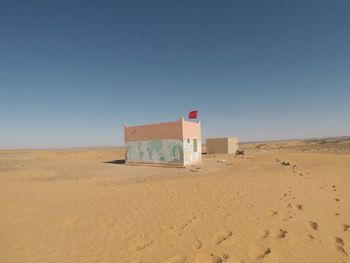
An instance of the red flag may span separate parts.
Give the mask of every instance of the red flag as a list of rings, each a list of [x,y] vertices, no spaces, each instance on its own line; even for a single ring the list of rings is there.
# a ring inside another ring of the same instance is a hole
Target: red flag
[[[190,111],[188,115],[188,118],[191,119],[197,119],[198,111],[196,110],[194,111]]]

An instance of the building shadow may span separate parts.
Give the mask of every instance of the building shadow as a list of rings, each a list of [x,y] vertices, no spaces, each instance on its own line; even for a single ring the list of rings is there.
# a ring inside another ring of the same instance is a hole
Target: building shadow
[[[115,164],[119,164],[120,165],[125,164],[125,159],[116,159],[118,160],[107,161],[102,163]]]

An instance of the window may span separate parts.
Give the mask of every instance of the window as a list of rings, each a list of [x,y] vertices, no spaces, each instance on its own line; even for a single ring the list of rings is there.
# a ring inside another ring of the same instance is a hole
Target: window
[[[193,140],[193,152],[197,152],[198,148],[197,150],[197,140],[195,137]]]
[[[187,138],[187,143],[190,144],[190,138]]]

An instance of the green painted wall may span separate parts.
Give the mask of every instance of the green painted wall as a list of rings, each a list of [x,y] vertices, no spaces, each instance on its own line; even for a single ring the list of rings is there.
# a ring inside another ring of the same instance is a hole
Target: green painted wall
[[[182,141],[178,140],[150,140],[148,141],[142,141],[130,142],[126,143],[125,147],[126,155],[126,161],[131,162],[158,163],[176,163],[181,164],[184,162],[183,145]]]

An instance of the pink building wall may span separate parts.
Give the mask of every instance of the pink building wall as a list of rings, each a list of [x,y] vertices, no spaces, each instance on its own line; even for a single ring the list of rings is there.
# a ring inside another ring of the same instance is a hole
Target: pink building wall
[[[201,123],[199,122],[195,122],[185,121],[183,122],[182,123],[182,135],[183,139],[184,157],[184,165],[189,164],[201,160]],[[194,151],[194,144],[196,144],[197,151]]]
[[[124,128],[125,142],[136,141],[141,141],[159,139],[176,139],[183,140],[182,133],[182,118],[177,121],[173,122],[168,122],[153,124],[142,125],[129,127],[125,125]]]

